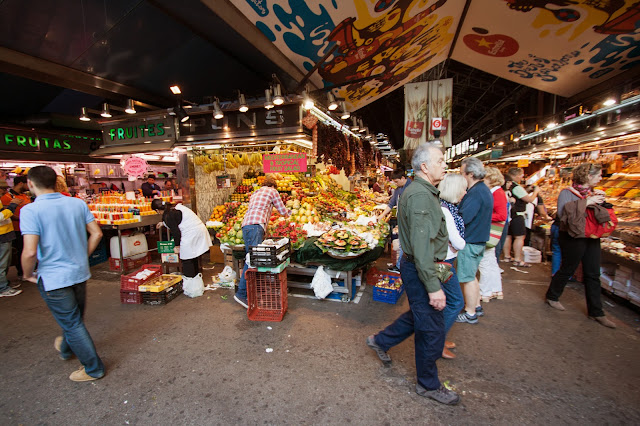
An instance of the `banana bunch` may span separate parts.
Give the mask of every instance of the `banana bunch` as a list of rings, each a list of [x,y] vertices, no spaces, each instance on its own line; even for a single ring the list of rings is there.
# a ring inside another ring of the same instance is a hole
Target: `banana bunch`
[[[253,154],[248,154],[249,160],[249,164],[247,165],[256,166],[262,166],[263,159],[261,154],[257,153],[251,153]]]

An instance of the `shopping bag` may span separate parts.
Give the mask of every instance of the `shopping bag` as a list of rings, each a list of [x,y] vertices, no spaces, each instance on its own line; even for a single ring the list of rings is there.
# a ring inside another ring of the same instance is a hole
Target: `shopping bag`
[[[203,295],[204,291],[204,284],[201,272],[192,278],[190,277],[183,276],[183,293],[187,296],[193,298],[198,297]]]
[[[314,291],[315,295],[318,299],[324,299],[333,291],[333,287],[331,283],[331,277],[324,271],[323,266],[319,266],[312,280],[311,286]]]

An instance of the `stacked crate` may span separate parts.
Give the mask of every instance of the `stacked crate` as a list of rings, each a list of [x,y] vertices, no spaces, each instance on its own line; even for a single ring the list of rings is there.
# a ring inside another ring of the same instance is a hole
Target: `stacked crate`
[[[280,321],[284,318],[288,305],[287,274],[285,270],[290,261],[291,247],[290,242],[287,240],[275,245],[268,245],[262,244],[250,247],[249,253],[251,266],[246,272],[248,307],[247,315],[249,319],[255,321]]]

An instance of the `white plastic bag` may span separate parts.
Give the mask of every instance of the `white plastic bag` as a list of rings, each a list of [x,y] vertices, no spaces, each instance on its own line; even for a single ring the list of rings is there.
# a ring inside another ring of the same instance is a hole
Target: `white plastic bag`
[[[323,266],[319,266],[314,276],[312,281],[311,286],[314,291],[315,295],[318,299],[323,299],[327,296],[333,291],[333,287],[331,283],[331,277],[324,271]]]
[[[236,272],[229,266],[225,266],[222,272],[218,273],[219,286],[225,288],[234,288],[237,276]]]
[[[198,297],[203,295],[204,291],[204,284],[201,272],[193,278],[183,276],[183,291],[186,296],[193,298]]]

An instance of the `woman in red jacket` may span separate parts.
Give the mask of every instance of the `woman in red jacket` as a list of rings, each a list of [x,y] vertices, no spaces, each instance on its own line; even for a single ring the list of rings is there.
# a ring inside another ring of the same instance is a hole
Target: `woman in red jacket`
[[[491,298],[503,299],[502,283],[501,278],[501,271],[495,255],[495,248],[499,241],[507,218],[507,197],[503,189],[501,188],[505,181],[504,177],[498,169],[493,167],[485,167],[486,175],[484,181],[491,191],[493,196],[493,208],[490,239],[487,243],[483,258],[480,263],[479,267],[480,277],[479,284],[482,302],[489,302]]]

